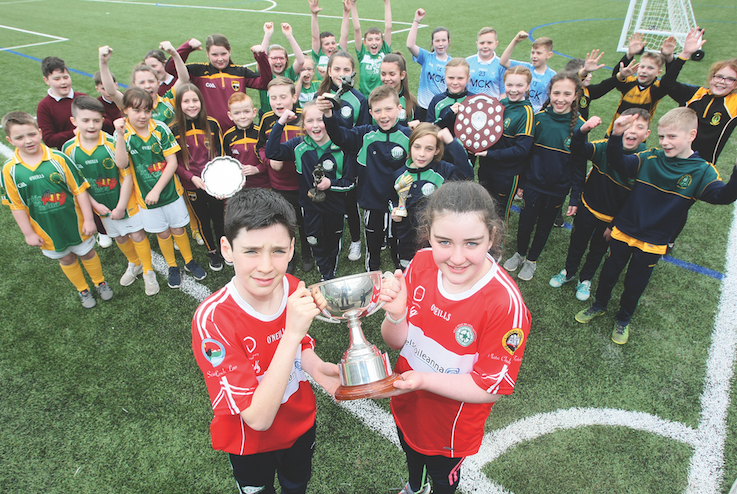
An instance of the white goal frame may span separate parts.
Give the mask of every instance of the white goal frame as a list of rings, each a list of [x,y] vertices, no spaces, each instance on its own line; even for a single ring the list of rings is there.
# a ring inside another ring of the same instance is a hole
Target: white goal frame
[[[676,53],[682,50],[689,30],[696,27],[695,18],[690,0],[630,0],[627,14],[621,34],[617,50],[619,52],[628,52],[628,40],[635,33],[642,34],[646,43],[645,50],[651,52],[659,52],[663,41],[670,36],[674,36],[678,44]]]

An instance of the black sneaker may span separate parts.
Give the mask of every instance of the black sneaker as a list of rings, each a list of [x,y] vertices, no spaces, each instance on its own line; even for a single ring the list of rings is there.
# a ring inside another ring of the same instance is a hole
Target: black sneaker
[[[167,283],[169,287],[175,289],[181,287],[181,278],[180,269],[177,267],[169,267],[168,279]]]
[[[554,226],[559,228],[564,226],[564,219],[562,215],[562,213],[560,213],[556,218],[554,222]]]
[[[195,280],[199,281],[204,279],[206,276],[206,272],[196,261],[192,260],[189,263],[185,264],[185,271],[189,272]]]
[[[223,269],[223,259],[218,252],[208,252],[209,264],[210,269],[214,271],[219,271]]]
[[[314,258],[310,257],[311,258],[303,259],[302,267],[302,271],[306,273],[311,271],[314,267],[315,265]]]

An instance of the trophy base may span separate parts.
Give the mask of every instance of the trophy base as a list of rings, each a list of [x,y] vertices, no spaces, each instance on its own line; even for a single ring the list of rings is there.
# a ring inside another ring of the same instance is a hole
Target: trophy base
[[[390,393],[394,389],[393,384],[395,381],[400,379],[400,374],[393,373],[389,376],[376,382],[361,385],[349,386],[340,385],[335,394],[335,398],[340,401],[348,401],[367,398],[377,399],[381,398]]]

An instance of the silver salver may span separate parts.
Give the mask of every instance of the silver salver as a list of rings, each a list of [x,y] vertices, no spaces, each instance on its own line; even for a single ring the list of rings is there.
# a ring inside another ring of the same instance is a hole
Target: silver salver
[[[233,158],[228,156],[223,156],[215,158],[207,163],[202,171],[201,178],[205,185],[205,189],[208,194],[218,198],[229,198],[236,194],[244,185],[246,181],[246,177],[242,172],[242,167],[240,162]]]

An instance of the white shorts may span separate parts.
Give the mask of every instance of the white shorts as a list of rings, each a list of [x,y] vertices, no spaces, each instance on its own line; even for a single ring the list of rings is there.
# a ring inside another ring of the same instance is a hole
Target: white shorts
[[[42,249],[42,253],[48,258],[57,260],[62,258],[73,252],[76,256],[81,257],[89,253],[94,248],[95,242],[95,237],[91,235],[88,239],[79,244],[72,246],[61,252],[57,252],[55,251]]]
[[[134,216],[117,220],[107,217],[100,217],[101,221],[104,226],[108,236],[114,238],[127,235],[141,230],[144,228],[140,216],[137,214]]]
[[[140,208],[136,216],[140,215],[144,230],[148,233],[158,234],[163,232],[170,228],[179,228],[184,227],[190,223],[190,219],[184,198],[181,196],[175,201],[167,205],[158,208],[150,209]]]

